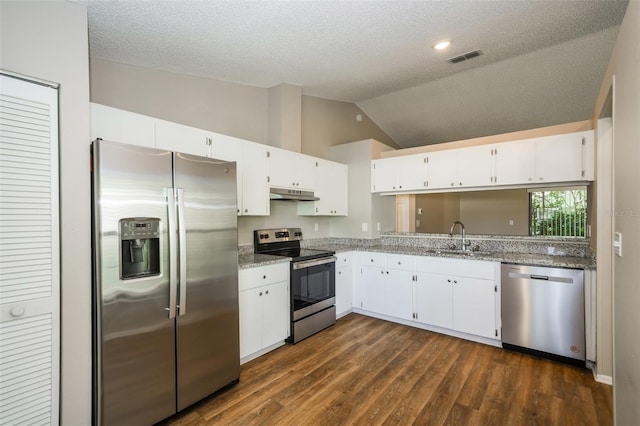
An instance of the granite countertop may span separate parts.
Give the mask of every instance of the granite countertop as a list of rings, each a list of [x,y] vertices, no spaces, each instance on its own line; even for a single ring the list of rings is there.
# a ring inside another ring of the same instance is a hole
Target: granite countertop
[[[540,266],[559,267],[583,269],[595,269],[595,259],[591,257],[579,257],[552,255],[532,254],[501,252],[480,252],[464,253],[426,248],[404,246],[378,245],[366,246],[355,244],[342,244],[322,243],[315,245],[311,245],[307,248],[335,251],[336,253],[353,251],[374,252],[409,255],[478,260],[508,263],[513,263]],[[292,258],[258,254],[244,254],[239,256],[239,269],[262,266],[276,263],[289,262]]]
[[[595,269],[595,260],[591,257],[579,257],[552,255],[513,253],[503,252],[485,252],[457,253],[450,251],[443,251],[435,249],[403,246],[377,245],[364,247],[365,246],[336,244],[322,244],[309,246],[309,248],[335,251],[337,253],[350,251],[379,252],[396,254],[453,258],[475,260],[480,260],[541,266],[559,267],[585,269]]]
[[[256,267],[280,263],[289,263],[291,259],[290,257],[275,256],[271,255],[259,254],[252,253],[250,254],[243,254],[239,255],[238,264],[239,262],[239,269],[242,269]]]

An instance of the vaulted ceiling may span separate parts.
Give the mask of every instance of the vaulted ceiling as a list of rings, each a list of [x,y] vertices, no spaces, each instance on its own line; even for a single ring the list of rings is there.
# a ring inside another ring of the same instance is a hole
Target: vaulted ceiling
[[[90,57],[267,88],[284,82],[302,87],[306,95],[355,103],[402,147],[444,142],[589,119],[592,114],[597,94],[628,1],[401,1],[259,1],[75,0],[88,6]],[[482,55],[453,65],[446,59],[478,49]],[[437,52],[432,46],[439,40],[451,40],[450,48]]]

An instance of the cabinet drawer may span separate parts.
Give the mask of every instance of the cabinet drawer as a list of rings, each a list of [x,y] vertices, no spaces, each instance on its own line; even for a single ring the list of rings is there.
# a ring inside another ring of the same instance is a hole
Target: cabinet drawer
[[[405,255],[387,254],[386,261],[387,262],[386,267],[388,268],[404,270],[413,271],[415,267],[415,256]]]
[[[270,265],[245,269],[241,269],[239,272],[239,290],[241,291],[270,284],[289,280],[289,263],[279,263]]]
[[[352,266],[353,260],[353,252],[348,252],[344,253],[336,253],[337,260],[336,263],[336,268],[347,267],[348,267]]]
[[[444,275],[453,275],[463,277],[467,277],[494,280],[496,275],[496,266],[495,262],[475,260],[452,259],[436,257],[418,257],[416,261],[416,271],[421,272]]]
[[[369,266],[386,267],[386,253],[369,252],[365,252],[361,254],[361,266]]]

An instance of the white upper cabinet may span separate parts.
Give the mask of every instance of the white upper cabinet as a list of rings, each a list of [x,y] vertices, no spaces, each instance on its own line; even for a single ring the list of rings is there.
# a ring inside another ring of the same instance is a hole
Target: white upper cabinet
[[[298,202],[298,214],[310,216],[346,216],[348,212],[348,167],[343,164],[321,159],[316,159],[313,171],[315,184],[314,191],[315,196],[320,199],[316,201],[304,201]]]
[[[211,133],[203,130],[162,120],[156,120],[156,133],[155,144],[156,148],[168,150],[207,157],[211,157]]]
[[[440,189],[449,188],[451,189],[484,186],[490,185],[491,181],[491,148],[484,146],[473,147],[439,151],[429,153],[429,157],[427,166],[428,186],[429,189]]]
[[[91,103],[91,141],[99,138],[110,141],[130,144],[148,147],[154,147],[154,123],[155,119],[142,115],[98,104]]]
[[[536,183],[565,182],[574,181],[593,180],[593,131],[559,135],[535,139],[536,174],[535,179]]]
[[[514,185],[533,182],[535,174],[535,144],[528,140],[499,144],[491,146],[493,162],[493,185]]]
[[[395,192],[417,190],[424,190],[427,186],[427,155],[423,154],[394,157],[372,161],[372,192]]]
[[[241,215],[269,215],[270,211],[269,189],[267,180],[268,172],[268,147],[262,144],[244,141],[242,148],[242,168],[243,172],[242,181],[242,206]]]
[[[269,147],[269,185],[273,187],[288,188],[304,190],[313,190],[315,184],[314,180],[315,158],[295,152],[273,147]]]
[[[496,144],[444,150],[426,153],[372,160],[372,192],[377,193],[429,192],[431,190],[441,191],[504,186],[531,186],[552,183],[593,181],[594,177],[594,141],[593,130]]]

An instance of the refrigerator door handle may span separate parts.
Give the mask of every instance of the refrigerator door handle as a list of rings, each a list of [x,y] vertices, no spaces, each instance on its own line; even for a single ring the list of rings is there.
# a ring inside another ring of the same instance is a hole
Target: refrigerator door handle
[[[187,275],[186,242],[186,233],[184,200],[182,188],[175,189],[177,193],[178,219],[179,251],[179,303],[178,308],[179,316],[182,316],[186,314],[187,304]]]
[[[169,261],[169,306],[167,309],[169,312],[169,319],[172,319],[176,317],[176,305],[178,285],[177,252],[177,231],[176,208],[176,195],[173,188],[165,188],[167,195],[168,229]]]

